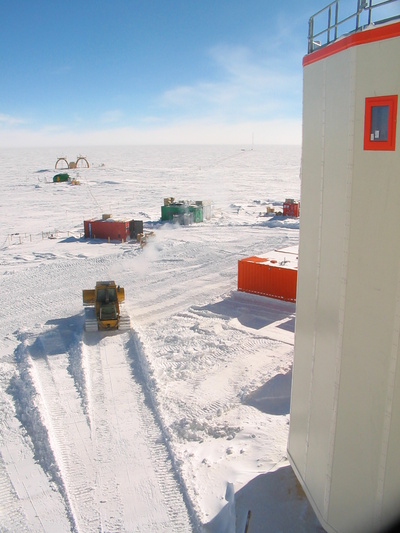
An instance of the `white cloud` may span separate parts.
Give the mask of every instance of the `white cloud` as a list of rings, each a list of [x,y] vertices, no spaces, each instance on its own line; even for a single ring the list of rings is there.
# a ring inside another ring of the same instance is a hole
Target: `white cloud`
[[[4,114],[0,114],[0,128],[4,126],[9,127],[18,125],[26,123],[25,122],[25,120],[19,118]]]
[[[196,144],[229,144],[250,145],[254,137],[254,144],[294,144],[299,145],[301,141],[301,120],[279,120],[245,121],[230,123],[204,119],[200,120],[173,122],[163,126],[155,126],[140,128],[114,128],[98,130],[90,130],[79,132],[58,130],[51,128],[36,131],[25,129],[0,130],[0,146],[5,147],[19,146],[23,147],[52,146],[64,147],[73,146],[117,145]]]
[[[100,118],[100,121],[105,124],[109,123],[109,124],[113,123],[117,123],[120,122],[123,117],[123,114],[121,110],[117,109],[113,110],[110,110],[103,113]]]
[[[295,108],[300,117],[302,83],[301,68],[298,73],[293,73],[288,65],[283,67],[279,59],[255,58],[250,50],[244,47],[238,47],[219,46],[211,49],[209,53],[214,63],[220,69],[219,81],[199,81],[190,85],[178,86],[166,91],[161,98],[161,105],[179,113],[187,113],[193,116],[218,116],[227,120],[242,120],[246,118],[264,120],[274,118],[283,118],[292,115]]]

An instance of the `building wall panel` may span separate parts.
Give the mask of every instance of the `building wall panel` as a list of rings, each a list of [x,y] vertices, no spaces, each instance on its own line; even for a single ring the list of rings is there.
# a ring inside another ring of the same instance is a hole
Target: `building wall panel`
[[[400,446],[399,384],[400,380],[400,249],[395,228],[400,228],[400,211],[396,205],[400,196],[400,143],[398,130],[395,151],[364,151],[364,125],[365,99],[369,97],[399,94],[400,86],[400,41],[398,37],[346,48],[342,42],[339,51],[307,64],[304,69],[302,175],[299,262],[296,314],[295,351],[293,373],[290,428],[288,447],[289,459],[324,527],[328,532],[379,531],[399,512],[400,504],[398,450]]]

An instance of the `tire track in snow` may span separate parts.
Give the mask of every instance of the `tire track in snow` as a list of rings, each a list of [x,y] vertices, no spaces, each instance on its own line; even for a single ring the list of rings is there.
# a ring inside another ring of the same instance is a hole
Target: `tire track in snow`
[[[49,440],[65,487],[67,501],[78,532],[89,533],[99,531],[100,521],[94,494],[95,478],[95,468],[93,464],[92,457],[90,432],[85,415],[82,411],[80,399],[75,388],[73,380],[67,370],[68,362],[67,354],[61,354],[32,359],[32,372],[36,389],[40,396],[40,407],[44,421],[48,431]]]
[[[11,483],[3,461],[0,461],[0,521],[3,532],[12,531],[24,533],[29,531],[26,519],[22,512],[19,500],[16,495],[13,487]]]
[[[99,467],[96,473],[96,499],[99,503],[100,522],[102,531],[112,532],[123,531],[123,503],[119,488],[118,473],[115,468],[114,456],[119,454],[113,435],[113,425],[108,422],[109,413],[107,383],[108,377],[102,363],[102,349],[95,345],[89,348],[87,344],[83,343],[82,348],[83,365],[88,389],[88,407],[93,447],[93,459]],[[101,340],[100,333],[95,333],[89,336],[95,340]],[[111,402],[113,401],[111,392]]]
[[[20,517],[24,516],[27,530],[32,532],[66,532],[76,531],[70,507],[66,498],[65,488],[60,478],[60,473],[49,442],[47,429],[42,419],[41,410],[41,401],[34,384],[34,371],[30,354],[31,347],[27,348],[27,340],[32,336],[19,332],[18,337],[21,342],[14,353],[17,369],[10,381],[7,391],[13,399],[15,409],[7,413],[8,422],[4,426],[5,431],[2,436],[5,440],[0,446],[1,453],[12,492],[19,499]],[[19,527],[11,528],[10,531],[24,531],[24,525]],[[25,428],[21,434],[21,427]],[[54,486],[58,485],[59,491]]]
[[[173,532],[197,531],[201,529],[199,525],[192,505],[190,501],[185,483],[178,468],[159,412],[149,378],[147,361],[138,334],[132,331],[129,342],[126,348],[129,355],[130,365],[135,376],[142,384],[143,401],[140,405],[142,417],[149,442],[157,444],[149,447],[162,490],[168,497],[168,512],[174,527]]]
[[[141,385],[132,375],[131,362],[128,358],[124,343],[130,334],[116,334],[101,337],[97,334],[87,334],[85,338],[87,342],[84,346],[84,365],[88,374],[87,379],[89,391],[89,412],[95,449],[95,457],[103,466],[101,474],[97,480],[98,500],[107,502],[102,513],[102,524],[106,531],[120,531],[121,524],[129,531],[151,532],[158,530],[175,533],[192,531],[185,504],[177,483],[162,434],[146,401]],[[135,356],[130,352],[129,358]]]
[[[9,531],[16,531],[27,532],[28,530],[26,522],[26,518],[21,508],[21,504],[15,490],[7,469],[7,457],[9,449],[7,440],[2,434],[0,437],[0,530]],[[8,407],[6,402],[0,400],[0,426],[5,429],[11,423],[7,419],[14,415],[8,412]],[[2,382],[6,374],[3,369]],[[6,432],[8,437],[9,431]]]

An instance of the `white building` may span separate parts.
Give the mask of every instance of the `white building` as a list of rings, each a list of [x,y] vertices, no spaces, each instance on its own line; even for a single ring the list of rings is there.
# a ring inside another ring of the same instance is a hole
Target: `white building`
[[[338,3],[334,2],[317,15],[327,17],[323,44],[315,50],[314,16],[310,20],[310,38],[309,53],[304,59],[302,175],[300,231],[295,346],[288,453],[290,461],[322,525],[327,531],[348,533],[380,531],[400,515],[400,127],[398,97],[400,90],[400,2],[383,2],[395,17],[382,23],[370,24],[375,11],[371,1],[358,0],[352,25],[358,29],[339,38],[340,26],[335,24]]]

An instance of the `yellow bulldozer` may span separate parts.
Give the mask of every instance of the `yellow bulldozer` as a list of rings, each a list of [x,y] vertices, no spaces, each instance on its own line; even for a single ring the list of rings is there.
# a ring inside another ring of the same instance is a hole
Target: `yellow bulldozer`
[[[113,281],[97,281],[95,289],[83,290],[83,304],[85,308],[85,330],[89,332],[101,330],[128,330],[130,327],[130,318],[121,313],[121,305],[125,299],[125,292],[123,288],[119,286]]]

